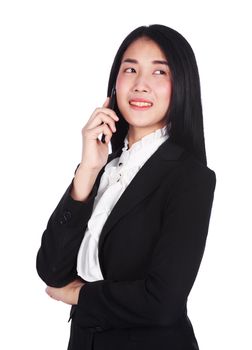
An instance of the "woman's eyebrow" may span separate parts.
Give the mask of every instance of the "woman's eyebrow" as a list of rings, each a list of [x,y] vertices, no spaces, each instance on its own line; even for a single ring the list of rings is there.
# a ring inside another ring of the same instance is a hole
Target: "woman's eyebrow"
[[[133,63],[138,64],[139,62],[135,59],[127,58],[123,60],[122,63]],[[152,64],[163,64],[168,66],[168,62],[165,60],[154,60],[153,59]]]

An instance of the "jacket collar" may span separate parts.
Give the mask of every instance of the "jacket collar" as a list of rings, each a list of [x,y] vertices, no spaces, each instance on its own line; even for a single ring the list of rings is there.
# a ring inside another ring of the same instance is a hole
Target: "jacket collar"
[[[160,157],[166,160],[177,160],[184,151],[184,148],[174,143],[169,136],[169,138],[162,143],[153,155]],[[122,148],[118,148],[118,149],[110,154],[109,155],[107,163],[111,161],[111,160],[120,156],[122,152]]]

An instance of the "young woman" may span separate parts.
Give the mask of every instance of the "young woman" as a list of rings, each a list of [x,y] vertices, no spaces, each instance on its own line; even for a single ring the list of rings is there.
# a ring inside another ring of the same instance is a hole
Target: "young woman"
[[[81,161],[75,172],[74,178],[48,221],[37,257],[37,272],[47,285],[46,292],[54,299],[72,305],[70,316],[71,322],[71,332],[68,349],[110,349],[159,349],[182,350],[199,349],[193,328],[187,314],[187,299],[196,278],[205,247],[216,181],[215,173],[207,167],[204,138],[199,76],[194,54],[188,42],[176,31],[163,25],[151,25],[137,28],[126,37],[115,56],[110,75],[108,87],[108,97],[102,107],[95,110],[82,130],[83,144]],[[113,150],[109,155],[109,142]]]

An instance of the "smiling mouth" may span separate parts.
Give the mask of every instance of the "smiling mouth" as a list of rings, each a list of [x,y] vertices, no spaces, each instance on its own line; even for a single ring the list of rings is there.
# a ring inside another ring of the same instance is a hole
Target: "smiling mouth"
[[[148,108],[152,106],[152,103],[146,102],[139,102],[135,101],[131,101],[128,103],[132,106],[134,106],[140,108],[146,108],[146,107]]]

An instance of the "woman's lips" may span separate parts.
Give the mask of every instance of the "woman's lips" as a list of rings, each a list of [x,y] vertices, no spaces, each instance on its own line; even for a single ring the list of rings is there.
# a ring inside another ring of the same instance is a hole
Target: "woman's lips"
[[[129,103],[131,107],[132,108],[138,110],[145,110],[151,108],[153,104],[152,102],[147,100],[141,99],[133,99],[135,100],[130,100]]]

